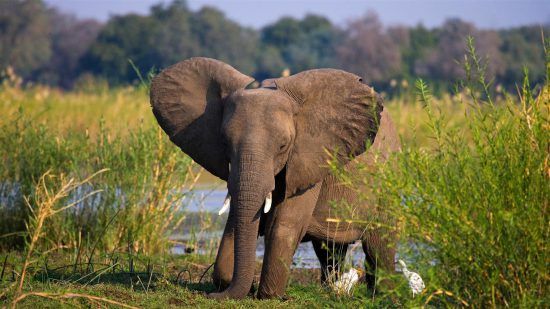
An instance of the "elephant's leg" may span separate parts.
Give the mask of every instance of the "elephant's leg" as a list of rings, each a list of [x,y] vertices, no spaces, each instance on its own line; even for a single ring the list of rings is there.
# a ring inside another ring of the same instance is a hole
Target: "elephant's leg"
[[[292,259],[296,249],[301,240],[304,236],[315,206],[321,185],[317,184],[312,188],[302,194],[287,199],[273,209],[271,215],[268,219],[266,227],[265,244],[265,251],[259,288],[258,293],[258,298],[270,298],[283,296],[289,276]]]
[[[325,284],[336,281],[340,274],[345,258],[347,252],[348,246],[347,244],[336,244],[332,242],[312,240],[313,247],[321,265],[321,283]]]
[[[221,291],[228,287],[231,282],[233,276],[234,260],[234,218],[231,211],[228,218],[220,244],[213,271],[212,277],[214,285]]]
[[[395,272],[396,237],[395,232],[393,232],[384,229],[378,230],[366,231],[362,243],[366,258],[366,281],[369,288],[374,289],[377,278],[381,271],[386,274],[390,274]],[[393,288],[393,282],[387,278],[380,281],[376,290],[383,290]]]

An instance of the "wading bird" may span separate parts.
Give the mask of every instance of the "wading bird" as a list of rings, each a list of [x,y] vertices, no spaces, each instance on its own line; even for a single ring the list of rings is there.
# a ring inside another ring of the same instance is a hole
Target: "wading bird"
[[[409,271],[404,261],[403,260],[399,260],[400,265],[402,266],[402,270],[403,274],[407,279],[409,284],[409,286],[412,291],[413,297],[417,294],[419,294],[424,290],[425,286],[425,285],[420,275],[414,272]]]
[[[353,286],[357,283],[359,279],[359,275],[357,270],[353,268],[352,268],[347,272],[343,274],[342,274],[341,278],[334,283],[334,291],[338,293],[339,294],[345,294],[343,293],[349,294]]]

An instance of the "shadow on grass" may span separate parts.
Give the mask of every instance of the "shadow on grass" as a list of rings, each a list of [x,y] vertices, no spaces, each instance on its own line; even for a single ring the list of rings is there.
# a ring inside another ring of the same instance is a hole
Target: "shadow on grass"
[[[182,271],[176,276],[167,276],[154,272],[132,272],[116,270],[109,266],[103,265],[104,267],[95,271],[88,272],[68,271],[66,270],[73,265],[60,267],[56,269],[43,269],[37,272],[33,277],[33,281],[44,283],[69,284],[75,285],[90,286],[102,284],[116,285],[134,291],[140,291],[145,292],[154,291],[158,285],[168,282],[192,292],[201,294],[215,292],[216,288],[213,283],[208,281],[209,276],[203,273],[202,280],[195,275],[191,274],[191,270],[186,269]]]

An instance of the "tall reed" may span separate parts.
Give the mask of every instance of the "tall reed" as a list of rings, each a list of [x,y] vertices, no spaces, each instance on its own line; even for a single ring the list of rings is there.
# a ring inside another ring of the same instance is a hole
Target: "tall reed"
[[[70,248],[77,259],[100,252],[120,251],[131,246],[135,252],[150,253],[168,248],[168,236],[184,219],[185,198],[196,181],[192,160],[171,144],[158,128],[140,126],[122,135],[114,133],[100,122],[98,135],[94,136],[85,131],[71,131],[61,135],[57,130],[36,122],[21,110],[0,126],[0,176],[2,180],[0,201],[3,205],[0,212],[0,246],[8,249],[23,246],[25,223],[30,215],[22,197],[35,194],[33,184],[45,171],[79,177],[107,167],[112,171],[102,175],[76,189],[69,198],[76,200],[89,192],[100,189],[101,193],[90,199],[78,202],[76,207],[53,218],[45,229],[51,241],[62,247]]]
[[[1,295],[11,294],[11,308],[16,308],[18,303],[24,299],[30,297],[41,297],[54,299],[79,298],[87,299],[91,302],[101,302],[128,308],[136,308],[116,301],[101,297],[91,295],[76,293],[53,293],[32,291],[30,292],[24,291],[24,287],[31,265],[35,263],[38,258],[42,258],[52,250],[44,252],[36,252],[37,246],[40,240],[48,236],[44,231],[47,221],[65,211],[73,207],[79,202],[84,200],[100,192],[98,191],[93,191],[83,196],[77,201],[71,201],[68,198],[69,194],[98,175],[107,170],[102,170],[95,173],[83,180],[78,181],[73,178],[69,179],[64,175],[52,175],[49,171],[42,175],[35,187],[35,194],[31,197],[25,197],[25,202],[32,214],[28,220],[26,232],[28,236],[25,251],[25,256],[19,274],[18,282],[14,286],[12,285],[5,288]]]

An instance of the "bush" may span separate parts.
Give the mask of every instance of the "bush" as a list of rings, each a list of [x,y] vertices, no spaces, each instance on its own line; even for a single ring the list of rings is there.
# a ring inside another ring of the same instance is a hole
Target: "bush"
[[[449,126],[449,121],[441,111],[446,108],[432,103],[427,84],[421,81],[416,82],[420,101],[424,104],[433,143],[426,147],[408,146],[390,162],[382,166],[376,174],[363,170],[359,179],[350,180],[357,191],[369,185],[372,190],[362,191],[362,195],[366,200],[373,192],[380,197],[381,209],[396,218],[401,240],[398,249],[400,257],[409,261],[412,269],[423,276],[427,288],[420,297],[410,301],[410,291],[401,285],[396,292],[415,305],[429,304],[466,305],[477,307],[538,307],[549,303],[548,257],[550,184],[549,125],[550,96],[548,80],[536,99],[526,77],[519,97],[509,96],[501,102],[493,102],[482,66],[471,41],[466,68],[468,78],[463,84],[470,96],[461,100],[466,106],[466,117],[461,126]],[[341,169],[335,169],[349,184],[351,175],[345,175]]]

